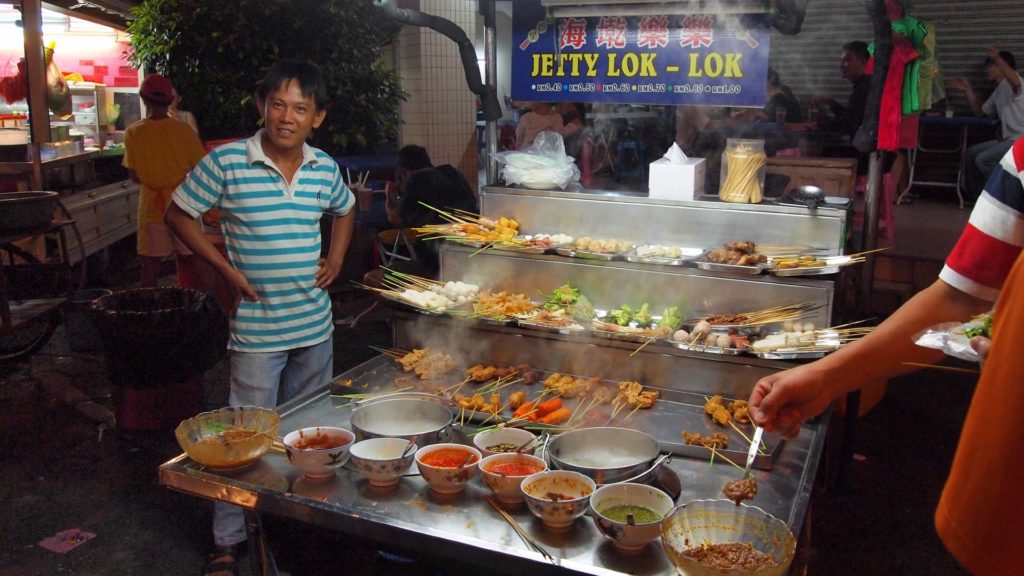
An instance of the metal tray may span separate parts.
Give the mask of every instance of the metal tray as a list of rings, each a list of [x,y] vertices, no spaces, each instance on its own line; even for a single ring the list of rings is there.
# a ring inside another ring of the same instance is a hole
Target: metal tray
[[[817,267],[791,268],[777,270],[769,268],[767,273],[780,277],[809,276],[816,276],[834,274],[840,272],[840,267],[836,266],[821,266]]]
[[[705,255],[693,261],[697,267],[704,270],[737,274],[754,275],[761,274],[767,267],[766,263],[754,266],[744,266],[712,262],[707,260]]]
[[[554,244],[548,247],[531,245],[525,245],[509,244],[504,242],[495,244],[493,248],[500,250],[508,251],[531,254],[542,254],[556,251],[557,249],[571,246],[568,243]],[[513,240],[526,242],[525,235],[517,235]]]
[[[707,346],[700,344],[688,344],[667,338],[662,341],[672,347],[684,350],[714,354],[736,356],[741,354],[745,351],[737,348],[723,348],[715,346]]]
[[[645,335],[640,333],[620,332],[614,332],[592,328],[590,328],[589,333],[595,336],[608,339],[615,340],[633,342],[644,344],[657,342],[661,337],[650,335]]]
[[[711,333],[728,333],[734,331],[738,334],[745,336],[755,336],[759,335],[763,332],[765,325],[761,324],[752,325],[742,324],[711,324]],[[689,333],[695,327],[696,323],[688,321],[683,324]]]
[[[770,274],[780,277],[805,276],[814,276],[834,274],[839,272],[842,266],[849,263],[851,257],[845,256],[821,258],[826,262],[825,266],[797,268],[793,268],[777,269],[770,266],[767,271]]]
[[[626,260],[630,262],[674,266],[682,266],[686,265],[705,254],[705,250],[698,248],[693,248],[681,247],[684,252],[680,257],[675,258],[656,256],[641,256],[637,254],[635,250],[625,256]]]
[[[528,319],[516,318],[514,322],[521,328],[559,334],[583,334],[587,328],[577,323],[567,326],[561,327],[543,323],[533,322]]]
[[[599,253],[574,250],[568,247],[555,248],[556,253],[563,256],[575,258],[606,261],[610,261],[623,258],[622,254],[614,253]]]
[[[388,306],[401,310],[432,316],[442,316],[447,314],[450,308],[442,310],[438,309],[429,309],[416,306],[404,300],[399,299],[384,293],[377,293],[378,297]]]
[[[706,433],[717,432],[725,433],[729,440],[729,448],[715,452],[741,464],[745,461],[748,443],[732,426],[724,428],[713,423],[703,410],[706,399],[702,394],[655,387],[645,387],[660,391],[661,396],[652,408],[634,411],[622,409],[614,418],[610,418],[610,405],[593,406],[583,417],[583,427],[607,426],[623,427],[645,432],[658,441],[661,451],[692,459],[709,460],[712,453],[706,448],[686,445],[682,439],[682,431]],[[394,381],[396,377],[408,377],[400,386],[414,386],[429,393],[443,387],[456,385],[463,380],[463,370],[454,370],[441,379],[427,381],[418,379],[412,372],[403,372],[397,362],[388,362],[371,371],[358,376],[357,381],[334,381],[331,385],[331,394],[338,394],[384,392],[398,388]],[[779,434],[765,432],[763,440],[767,449],[755,457],[753,467],[770,471],[779,456],[785,440]],[[485,412],[455,410],[455,422],[493,425],[508,419],[506,415],[496,418]],[[534,398],[543,390],[542,382],[551,373],[539,370],[540,378],[535,384],[512,384],[502,388],[503,397],[514,391],[526,391],[528,400]],[[563,400],[573,411],[591,402],[585,397]],[[467,384],[460,389],[466,395],[472,394],[479,384]],[[737,424],[749,437],[754,429],[752,425]],[[349,403],[347,399],[334,399],[341,404]],[[598,374],[572,376],[600,376]],[[608,385],[618,383],[605,381]]]
[[[815,343],[816,347],[820,346],[821,349],[809,350],[791,350],[781,349],[773,351],[761,352],[750,349],[749,352],[759,358],[771,360],[809,360],[821,358],[830,353],[835,351],[841,346],[839,342],[831,342],[827,343]]]

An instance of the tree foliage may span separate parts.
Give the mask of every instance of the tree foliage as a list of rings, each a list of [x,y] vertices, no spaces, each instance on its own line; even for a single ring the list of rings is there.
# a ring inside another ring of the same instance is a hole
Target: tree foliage
[[[381,49],[394,38],[399,26],[384,17],[370,0],[321,0],[298,2],[283,0],[233,0],[229,2],[210,2],[206,0],[146,0],[134,9],[137,18],[128,27],[133,39],[128,56],[134,65],[169,76],[182,96],[182,108],[190,110],[198,117],[204,139],[215,139],[248,135],[255,131],[260,117],[253,103],[254,88],[271,64],[279,59],[304,59],[317,63],[323,71],[329,88],[331,101],[325,123],[314,133],[314,144],[334,154],[363,152],[382,141],[395,139],[399,123],[397,106],[404,96],[395,73],[381,66]]]

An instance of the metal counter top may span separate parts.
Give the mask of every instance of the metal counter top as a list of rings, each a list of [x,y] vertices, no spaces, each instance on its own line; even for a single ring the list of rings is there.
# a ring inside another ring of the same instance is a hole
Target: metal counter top
[[[432,492],[420,476],[405,476],[397,487],[386,491],[372,487],[358,473],[345,467],[329,480],[309,481],[290,465],[283,454],[269,453],[246,469],[229,472],[206,469],[182,454],[160,466],[159,476],[161,484],[191,495],[233,503],[252,510],[276,514],[394,546],[400,546],[453,561],[485,567],[489,573],[572,574],[595,574],[676,575],[657,540],[639,554],[623,554],[601,535],[589,517],[580,518],[567,532],[551,532],[523,506],[509,510],[529,533],[557,559],[553,564],[526,546],[504,519],[481,497],[490,491],[476,478],[461,495],[443,496]],[[772,472],[755,471],[760,489],[754,503],[787,522],[795,534],[800,535],[824,441],[826,421],[806,423],[797,439],[786,442]],[[327,388],[280,406],[282,435],[303,427],[319,425],[349,426],[351,412],[347,399],[331,397]],[[738,472],[729,465],[676,457],[667,465],[678,474],[683,489],[678,503],[697,498],[718,497],[725,481],[736,479]],[[392,360],[381,355],[337,377],[358,382],[372,381],[373,371]]]

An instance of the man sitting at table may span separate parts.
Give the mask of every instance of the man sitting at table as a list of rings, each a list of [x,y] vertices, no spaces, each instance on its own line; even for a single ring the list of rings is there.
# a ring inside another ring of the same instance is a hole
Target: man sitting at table
[[[840,62],[840,76],[852,83],[852,90],[845,107],[832,97],[822,95],[811,97],[811,111],[826,106],[835,118],[819,122],[818,128],[823,131],[830,131],[848,135],[852,140],[863,121],[871,83],[871,75],[866,73],[865,69],[870,57],[867,43],[860,41],[853,41],[844,45]]]
[[[978,198],[985,183],[1003,156],[1011,147],[1014,141],[1024,135],[1024,94],[1021,77],[1017,70],[1013,55],[1006,51],[1000,51],[994,46],[986,49],[985,71],[987,79],[996,85],[990,97],[982,105],[967,79],[962,77],[952,78],[951,87],[964,92],[974,114],[979,117],[998,117],[1001,121],[1001,133],[998,139],[982,142],[969,147],[964,155],[967,169],[965,184],[968,196],[971,201]]]
[[[442,216],[436,211],[423,205],[450,212],[457,209],[472,212],[478,212],[477,197],[465,177],[450,164],[434,167],[426,149],[417,145],[406,145],[398,151],[398,166],[401,174],[399,186],[390,188],[386,196],[386,211],[389,222],[397,228],[413,228],[443,222]],[[436,275],[438,267],[437,241],[426,242],[420,241],[415,243],[415,248],[422,264],[430,275]]]

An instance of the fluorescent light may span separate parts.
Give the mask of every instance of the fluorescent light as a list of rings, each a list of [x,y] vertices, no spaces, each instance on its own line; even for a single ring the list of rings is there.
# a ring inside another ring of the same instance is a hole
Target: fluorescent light
[[[665,2],[652,2],[648,0],[594,0],[584,3],[579,0],[542,0],[542,5],[546,7],[550,16],[556,18],[583,17],[650,15],[693,14],[713,13],[718,14],[746,14],[764,12],[768,11],[768,4],[762,0],[740,0],[729,2],[710,0],[697,0]]]

